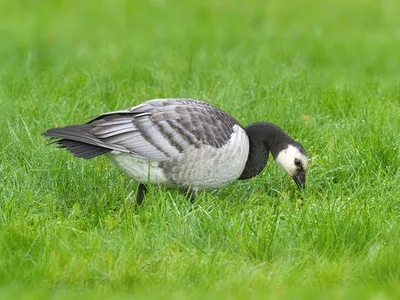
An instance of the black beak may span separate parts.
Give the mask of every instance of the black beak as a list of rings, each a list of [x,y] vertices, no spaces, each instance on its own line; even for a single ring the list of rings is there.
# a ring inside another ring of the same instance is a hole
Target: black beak
[[[297,175],[292,177],[295,182],[297,185],[299,189],[305,188],[306,177],[305,173],[301,173]]]

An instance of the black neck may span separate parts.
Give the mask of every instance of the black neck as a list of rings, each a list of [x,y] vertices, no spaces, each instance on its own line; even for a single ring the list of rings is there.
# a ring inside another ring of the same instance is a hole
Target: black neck
[[[259,174],[264,168],[268,160],[269,152],[272,154],[275,159],[279,152],[285,148],[289,143],[296,143],[279,127],[273,123],[261,122],[253,123],[244,128],[248,136],[250,146],[248,159],[239,180],[253,177]]]

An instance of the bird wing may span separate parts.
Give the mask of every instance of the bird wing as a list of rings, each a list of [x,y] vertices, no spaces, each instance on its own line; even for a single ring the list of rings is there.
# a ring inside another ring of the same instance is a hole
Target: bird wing
[[[161,161],[174,157],[190,147],[198,148],[204,145],[210,145],[218,148],[225,144],[230,138],[234,125],[240,125],[232,116],[208,103],[189,99],[155,99],[125,110],[106,113],[81,126],[91,125],[85,137],[79,141],[117,151],[133,153],[152,160]]]

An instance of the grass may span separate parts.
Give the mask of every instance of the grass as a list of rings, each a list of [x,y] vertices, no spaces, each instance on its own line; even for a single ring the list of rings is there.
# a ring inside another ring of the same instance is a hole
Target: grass
[[[190,299],[219,298],[242,299],[399,299],[400,295],[400,75],[399,6],[396,1],[240,1],[236,0],[72,1],[21,1],[1,1],[0,8],[0,299],[99,299]],[[152,187],[141,208],[125,204],[136,192],[136,184],[124,176],[103,157],[84,162],[47,145],[41,134],[50,127],[82,122],[99,113],[131,106],[156,97],[188,97],[206,100],[228,111],[244,124],[265,119],[277,123],[304,145],[310,157],[307,190],[297,191],[295,185],[274,163],[270,163],[262,174],[252,180],[234,183],[217,191],[201,193],[193,206],[174,190]]]

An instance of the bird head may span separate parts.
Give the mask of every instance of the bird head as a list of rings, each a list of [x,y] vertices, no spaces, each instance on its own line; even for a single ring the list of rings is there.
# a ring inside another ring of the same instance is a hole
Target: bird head
[[[279,152],[275,158],[275,162],[291,176],[297,185],[299,189],[305,188],[306,177],[305,173],[308,165],[307,157],[303,148],[299,143],[293,143],[295,144],[290,144],[285,148]]]

